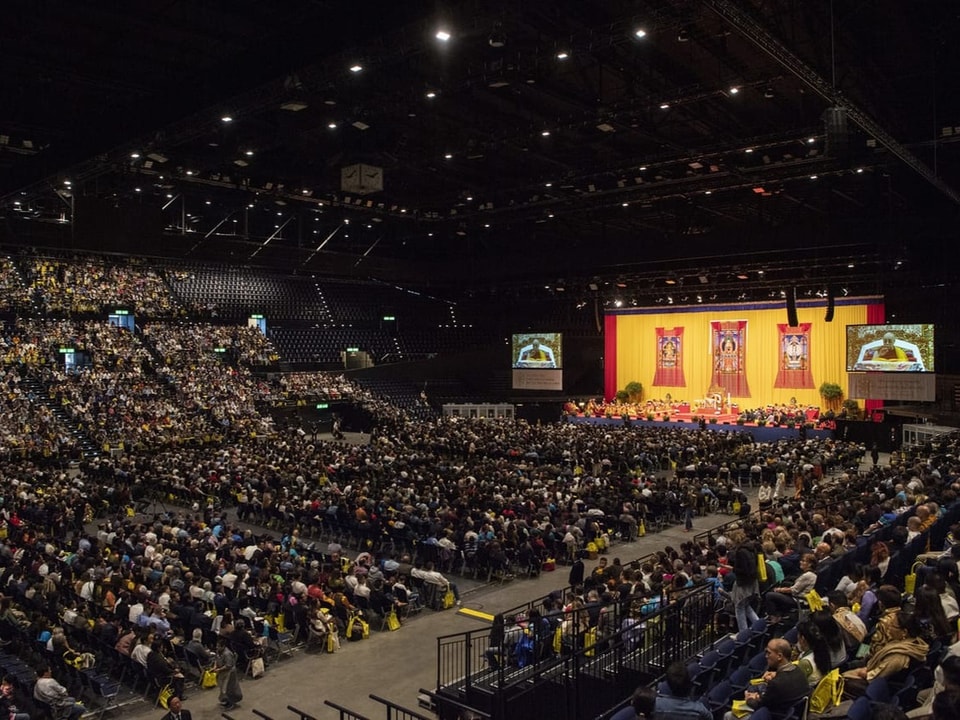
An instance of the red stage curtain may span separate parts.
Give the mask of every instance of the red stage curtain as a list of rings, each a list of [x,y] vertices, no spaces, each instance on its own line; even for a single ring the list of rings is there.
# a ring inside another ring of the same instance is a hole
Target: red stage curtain
[[[683,369],[683,327],[675,328],[656,327],[657,345],[656,370],[652,386],[686,387]]]
[[[791,327],[786,324],[778,324],[779,336],[779,356],[778,373],[774,384],[775,388],[814,388],[815,386],[810,366],[810,335],[811,323],[800,323],[798,327]]]
[[[611,400],[615,397],[617,390],[617,326],[618,316],[611,314],[606,314],[604,318],[604,387],[606,400]]]

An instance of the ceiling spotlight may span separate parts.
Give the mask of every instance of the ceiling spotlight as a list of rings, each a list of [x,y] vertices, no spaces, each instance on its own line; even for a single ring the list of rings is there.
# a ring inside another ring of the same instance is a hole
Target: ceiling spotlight
[[[752,148],[747,148],[745,151],[745,153],[749,154],[754,152],[754,149]]]
[[[857,174],[859,174],[863,173],[863,168],[858,168],[856,171]]]
[[[670,107],[669,103],[668,103],[665,102],[660,104],[660,109],[665,110],[669,108]]]
[[[707,190],[703,193],[706,195],[710,195],[712,194],[712,190]]]
[[[644,38],[647,34],[646,30],[642,28],[637,28],[634,32],[635,37],[640,38]]]
[[[549,130],[545,130],[541,132],[542,137],[546,137],[550,136],[550,132]]]
[[[731,86],[728,92],[732,95],[739,93],[739,87],[735,86]]]
[[[810,144],[815,144],[816,140],[816,138],[815,137],[811,137],[807,139],[807,143]]]
[[[775,93],[772,86],[766,86],[763,92],[763,98],[770,99],[775,97]]]
[[[622,207],[628,207],[629,205],[629,203],[627,202],[623,202],[622,205]]]
[[[353,73],[358,73],[362,71],[363,69],[362,65],[358,64],[354,64],[348,69]]]
[[[188,176],[192,176],[194,173],[194,171],[190,170],[186,170],[185,174]]]
[[[616,299],[614,303],[615,307],[620,308],[623,304],[622,300],[618,299]]]
[[[72,185],[72,181],[70,180],[65,180],[64,179],[63,184],[68,187]]]
[[[229,123],[233,121],[233,117],[229,115],[225,115],[221,117],[221,121],[224,123]]]
[[[565,51],[561,51],[556,54],[556,59],[560,60],[564,60],[568,58],[569,54]]]
[[[254,151],[249,149],[245,151],[245,155],[249,157],[251,157],[254,155]]]
[[[139,153],[135,151],[130,154],[130,158],[133,159],[138,159],[141,157]]]
[[[434,91],[428,91],[426,94],[426,98],[431,99],[435,98],[436,96],[436,92]]]
[[[546,188],[552,187],[553,183],[551,182],[546,182],[545,185]]]
[[[812,180],[814,180],[818,179],[818,175],[814,175],[816,174],[810,176],[811,181]]]
[[[337,128],[337,123],[332,121],[328,123],[327,127],[332,130]]]
[[[436,39],[442,42],[447,42],[451,39],[451,34],[446,30],[442,29],[437,31],[435,35]]]
[[[452,153],[447,153],[444,155],[445,159],[452,159],[453,156]]]
[[[141,191],[141,188],[139,187],[137,187],[133,190],[138,193],[142,192]]]

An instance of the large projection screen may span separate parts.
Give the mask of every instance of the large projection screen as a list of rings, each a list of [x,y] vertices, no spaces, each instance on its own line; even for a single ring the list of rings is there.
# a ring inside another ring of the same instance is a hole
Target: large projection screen
[[[562,356],[562,334],[557,332],[523,332],[513,334],[511,341],[512,389],[529,390],[563,391]]]

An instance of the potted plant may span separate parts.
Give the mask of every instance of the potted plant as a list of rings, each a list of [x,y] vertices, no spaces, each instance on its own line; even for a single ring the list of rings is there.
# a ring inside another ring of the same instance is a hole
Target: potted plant
[[[649,421],[653,421],[655,417],[653,413],[648,411],[646,415],[646,420]]]
[[[831,410],[837,410],[843,397],[843,389],[839,384],[830,382],[823,382],[819,388],[819,392],[824,401],[825,406]]]
[[[767,424],[766,420],[761,418],[757,422],[757,426],[759,427],[763,427]]]
[[[626,384],[624,389],[630,401],[635,403],[640,401],[642,397],[643,385],[637,381],[632,381]]]
[[[615,400],[619,403],[623,403],[627,402],[629,398],[629,393],[625,390],[618,390],[615,394]]]
[[[735,422],[738,426],[742,426],[745,425],[746,419],[741,415],[736,418]]]
[[[717,424],[718,422],[718,418],[714,417],[712,417],[709,419],[709,423],[712,424]]]

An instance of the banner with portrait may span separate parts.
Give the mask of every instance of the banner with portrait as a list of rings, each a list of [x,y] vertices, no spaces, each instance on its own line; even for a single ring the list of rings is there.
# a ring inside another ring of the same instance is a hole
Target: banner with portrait
[[[733,397],[741,398],[750,397],[750,393],[746,375],[746,354],[747,320],[726,322],[716,321],[711,322],[712,363],[713,367],[710,393],[721,392]]]
[[[775,388],[815,388],[814,381],[810,367],[810,335],[811,323],[801,323],[796,327],[791,327],[786,324],[778,324],[779,336],[778,356],[779,360],[777,377],[774,384]]]
[[[653,386],[686,387],[683,369],[683,336],[684,328],[670,328],[656,327],[656,367]]]

